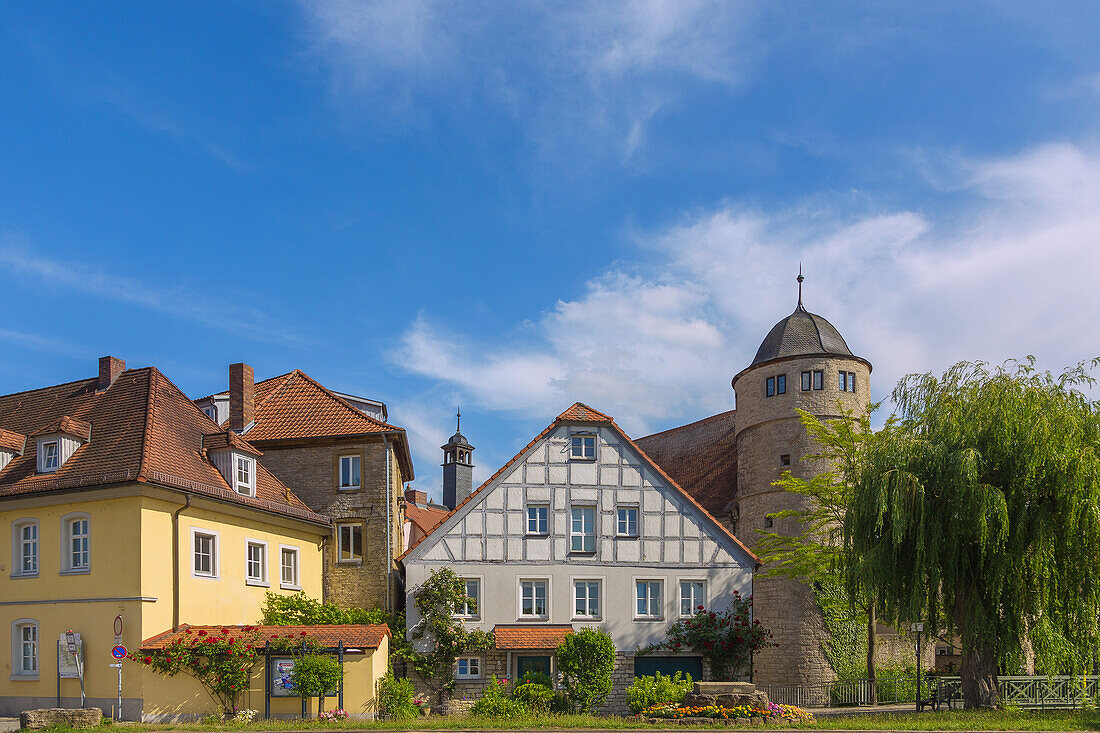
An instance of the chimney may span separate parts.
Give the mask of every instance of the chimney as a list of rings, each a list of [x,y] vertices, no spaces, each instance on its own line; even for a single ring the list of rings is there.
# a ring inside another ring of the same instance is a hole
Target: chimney
[[[103,391],[109,388],[117,378],[126,368],[125,361],[112,356],[104,356],[99,359],[99,371],[97,385],[97,391]]]
[[[426,505],[427,503],[427,496],[426,492],[412,489],[413,488],[407,488],[404,493],[406,502],[413,504]]]
[[[254,422],[254,373],[252,367],[243,363],[236,363],[229,366],[229,429],[238,433],[242,432]]]

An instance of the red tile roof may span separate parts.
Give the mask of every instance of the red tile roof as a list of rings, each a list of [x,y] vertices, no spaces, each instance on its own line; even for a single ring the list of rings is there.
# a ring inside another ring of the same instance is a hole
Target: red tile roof
[[[202,454],[204,435],[219,433],[218,428],[166,377],[153,367],[123,371],[108,389],[97,392],[97,377],[0,397],[0,429],[26,435],[45,425],[61,424],[65,418],[91,425],[91,440],[81,445],[57,471],[47,475],[37,474],[36,442],[29,442],[22,456],[11,460],[0,473],[0,497],[44,492],[51,490],[108,485],[133,481],[154,483],[321,524],[330,524],[328,518],[314,513],[279,480],[258,465],[256,498],[235,493],[212,463]]]
[[[737,479],[737,458],[734,419],[734,411],[727,411],[692,423],[634,440],[648,455],[713,516],[725,518],[728,514],[736,493]]]
[[[449,515],[449,511],[443,508],[423,507],[419,507],[412,504],[406,504],[405,509],[405,517],[419,528],[422,532],[427,533],[447,516]]]
[[[581,403],[577,402],[559,416],[538,435],[444,517],[427,533],[419,540],[411,545],[397,560],[402,561],[449,517],[470,501],[519,460],[526,451],[540,441],[559,425],[575,421],[565,416],[572,415],[581,416],[579,421],[588,423],[595,422],[605,423],[611,428],[639,454],[641,458],[666,480],[670,486],[714,522],[714,526],[723,534],[751,557],[754,561],[758,561],[756,555],[735,536],[726,525],[716,519],[690,494],[686,491],[667,473],[609,417]]]
[[[67,415],[64,415],[48,424],[31,434],[32,437],[36,436],[62,433],[78,437],[85,441],[89,440],[90,436],[91,426],[89,422],[73,418]]]
[[[255,383],[254,423],[243,435],[249,442],[266,448],[271,442],[310,439],[327,439],[376,434],[391,434],[401,447],[397,452],[403,471],[403,478],[407,481],[413,478],[412,462],[404,429],[376,419],[362,412],[346,400],[330,391],[300,370],[296,369],[291,372]],[[228,421],[221,427],[228,428]]]
[[[498,625],[494,628],[495,648],[502,650],[556,649],[565,638],[575,631],[571,625]]]
[[[26,438],[24,435],[0,428],[0,449],[2,449],[21,454],[23,452],[26,442]]]
[[[203,449],[207,451],[232,448],[237,450],[257,457],[262,456],[262,452],[257,449],[242,438],[233,431],[228,430],[220,433],[209,434],[203,435],[202,442]]]
[[[146,650],[162,649],[174,642],[183,639],[199,639],[209,636],[241,638],[247,637],[255,646],[263,646],[268,640],[281,639],[310,639],[333,649],[340,644],[347,648],[379,648],[383,638],[392,635],[387,625],[325,625],[311,626],[299,625],[281,626],[259,625],[197,626],[184,624],[176,631],[166,631],[142,642],[141,649]],[[227,630],[229,634],[223,634],[223,629]]]

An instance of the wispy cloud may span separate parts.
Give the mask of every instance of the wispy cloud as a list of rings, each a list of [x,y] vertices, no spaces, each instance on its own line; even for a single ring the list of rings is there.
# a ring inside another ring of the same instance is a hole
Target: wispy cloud
[[[17,345],[22,348],[38,351],[64,357],[83,360],[89,360],[94,357],[90,350],[63,340],[36,334],[0,328],[0,339]]]
[[[238,298],[233,301],[211,294],[170,285],[163,273],[147,282],[75,261],[54,260],[40,254],[26,237],[11,234],[0,237],[0,268],[14,276],[38,280],[47,287],[81,293],[166,314],[230,332],[245,338],[262,341],[288,343],[301,343],[303,339],[291,326],[270,316],[258,307],[240,306]]]
[[[367,100],[359,106],[381,121],[424,124],[436,114],[491,114],[515,121],[545,155],[581,151],[630,160],[645,141],[646,126],[661,109],[681,98],[686,83],[700,83],[731,90],[744,83],[764,51],[751,34],[756,15],[755,4],[693,0],[630,0],[612,3],[447,3],[436,0],[360,2],[356,0],[301,0],[310,48],[332,76],[334,98],[346,103]]]
[[[589,283],[582,297],[557,303],[543,315],[528,339],[479,344],[422,316],[410,325],[395,359],[409,371],[432,378],[489,411],[548,416],[577,398],[618,416],[629,431],[639,434],[680,417],[696,417],[731,407],[730,377],[749,363],[767,329],[794,307],[794,276],[798,261],[806,263],[806,305],[833,321],[854,351],[875,363],[873,378],[878,394],[885,394],[905,372],[941,369],[958,359],[1000,360],[1035,353],[1052,370],[1100,354],[1093,334],[1096,306],[1094,284],[1100,276],[1100,151],[1067,144],[1050,144],[992,160],[952,159],[942,167],[952,173],[955,202],[945,213],[849,210],[824,198],[794,209],[766,211],[731,203],[693,215],[664,229],[633,234],[639,253],[637,262],[617,265]]]

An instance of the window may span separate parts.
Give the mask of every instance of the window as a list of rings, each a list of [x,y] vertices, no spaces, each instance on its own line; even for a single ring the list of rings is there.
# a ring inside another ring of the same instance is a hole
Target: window
[[[600,582],[595,580],[576,580],[574,584],[574,618],[600,619]]]
[[[582,507],[573,507],[571,511],[570,551],[574,553],[595,553],[595,507],[589,506]]]
[[[215,407],[211,406],[206,406],[201,409],[211,420],[216,420],[216,411]]]
[[[520,582],[521,590],[521,601],[520,616],[528,618],[544,618],[548,616],[547,607],[548,585],[546,580],[525,580]]]
[[[694,615],[697,610],[704,610],[706,601],[705,596],[705,584],[701,581],[680,581],[680,617],[686,617]]]
[[[571,442],[571,459],[576,460],[595,460],[595,448],[596,436],[585,434],[572,435]]]
[[[639,580],[636,584],[636,618],[652,618],[657,619],[661,618],[661,581]]]
[[[13,654],[12,669],[15,676],[32,676],[37,677],[39,670],[39,632],[38,623],[31,619],[21,619],[13,623],[13,641],[12,648]]]
[[[41,444],[42,453],[41,468],[42,472],[56,471],[59,467],[59,441],[49,441]]]
[[[527,508],[527,535],[548,535],[548,513],[549,507],[546,505],[529,505]]]
[[[479,618],[480,596],[480,579],[476,578],[464,578],[465,591],[468,600],[457,609],[454,615],[461,617],[474,619]]]
[[[802,371],[801,374],[801,387],[802,391],[811,391],[811,385],[812,373],[809,371]]]
[[[13,537],[14,541],[13,554],[15,562],[13,562],[13,576],[32,576],[37,575],[39,570],[38,534],[38,522],[34,520],[24,520],[13,525]]]
[[[193,575],[204,577],[217,577],[218,572],[217,559],[217,534],[212,532],[204,532],[193,529],[193,546],[194,550],[193,567]]]
[[[295,590],[299,589],[299,573],[298,548],[281,546],[280,551],[281,563],[281,587]]]
[[[775,377],[768,377],[766,380],[766,396],[770,397],[775,395]]]
[[[781,374],[776,377],[776,394],[785,394],[786,390],[786,374]]]
[[[363,537],[361,524],[339,524],[337,528],[338,534],[338,562],[345,563],[360,563],[363,558]]]
[[[360,463],[361,459],[359,455],[340,456],[339,463],[340,482],[339,487],[342,490],[356,489],[360,488]]]
[[[256,540],[248,540],[246,544],[246,584],[267,585],[267,543]]]
[[[460,657],[456,659],[456,666],[455,675],[456,679],[481,679],[481,662],[480,657]]]
[[[791,458],[790,454],[782,454],[780,457],[780,466],[791,466]]]
[[[617,536],[626,537],[638,537],[638,507],[618,507],[616,511],[617,515]]]
[[[236,489],[238,493],[251,496],[254,494],[254,486],[255,462],[253,458],[238,455],[236,458]]]
[[[824,372],[821,370],[814,370],[812,374],[813,374],[813,387],[814,391],[823,389],[823,378]]]
[[[850,392],[854,393],[856,391],[855,386],[855,372],[839,371],[839,385],[840,391]]]
[[[90,567],[89,540],[90,542],[89,521],[87,516],[70,517],[63,518],[62,527],[62,535],[64,544],[63,551],[62,569],[66,572],[74,572],[87,571]]]
[[[773,528],[774,524],[774,519],[770,516],[765,516],[764,521],[764,528]]]

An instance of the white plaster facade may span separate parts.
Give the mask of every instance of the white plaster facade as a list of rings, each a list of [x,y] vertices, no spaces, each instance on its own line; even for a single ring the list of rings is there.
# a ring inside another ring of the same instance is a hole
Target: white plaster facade
[[[481,600],[477,614],[465,620],[466,625],[489,631],[500,625],[546,625],[599,626],[610,632],[620,653],[664,639],[667,627],[681,617],[680,581],[703,582],[707,609],[726,609],[735,590],[743,596],[751,595],[755,558],[723,527],[658,470],[608,417],[601,422],[567,420],[576,406],[564,414],[405,556],[408,625],[411,630],[420,619],[414,604],[416,590],[438,568],[449,568],[462,577],[479,580]],[[573,508],[591,509],[595,522],[594,552],[571,552],[571,520]],[[535,619],[522,613],[521,583],[528,579],[546,583],[548,613]],[[574,582],[595,580],[599,585],[599,617],[591,618],[576,616]],[[637,582],[658,580],[662,585],[658,616],[641,618],[637,613]],[[595,457],[585,460],[571,458],[571,438],[578,433],[595,436]],[[548,507],[547,535],[528,533],[528,507]],[[637,509],[637,536],[618,536],[618,508]]]

